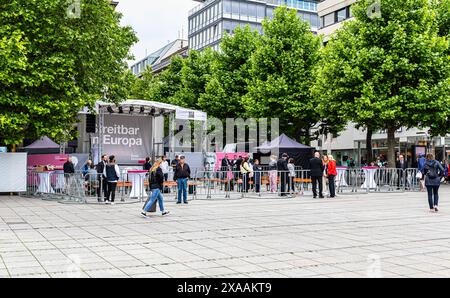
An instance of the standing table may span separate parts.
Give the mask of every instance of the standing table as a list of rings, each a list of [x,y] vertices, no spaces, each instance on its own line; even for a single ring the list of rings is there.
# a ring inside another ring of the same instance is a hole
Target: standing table
[[[144,183],[146,175],[149,172],[145,170],[128,170],[128,175],[132,183],[132,188],[130,194],[130,198],[138,198],[147,197],[147,194],[145,190],[145,186]]]
[[[336,185],[339,187],[348,187],[348,185],[346,181],[346,175],[348,168],[347,166],[340,166],[336,167],[338,175],[337,176]]]
[[[37,191],[37,193],[55,193],[52,187],[51,188],[51,184],[50,175],[55,171],[47,170],[43,172],[37,172],[39,179],[39,185]]]
[[[369,167],[364,167],[362,168],[364,172],[365,176],[365,180],[363,186],[362,184],[361,188],[366,189],[373,189],[377,188],[377,185],[375,181],[375,175],[378,169],[378,167],[374,166],[367,166]]]

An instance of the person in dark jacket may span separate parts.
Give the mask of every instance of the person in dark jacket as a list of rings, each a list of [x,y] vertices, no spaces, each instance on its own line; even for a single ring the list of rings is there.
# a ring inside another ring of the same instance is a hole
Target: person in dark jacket
[[[103,173],[106,166],[107,165],[108,157],[105,153],[101,156],[101,160],[96,166],[96,167],[98,182],[97,194],[98,202],[102,202],[106,200],[107,194],[107,182],[106,177],[103,176]],[[102,190],[104,196],[105,197],[101,198]]]
[[[151,158],[149,157],[147,157],[143,166],[143,170],[150,171],[151,167],[152,169]]]
[[[68,157],[66,162],[64,163],[63,168],[64,174],[74,174],[75,172],[74,165],[71,157]]]
[[[277,168],[280,180],[280,196],[287,196],[286,187],[287,182],[288,184],[288,176],[289,172],[288,163],[288,156],[285,152],[277,162]]]
[[[424,167],[425,185],[427,189],[430,212],[438,212],[439,196],[438,192],[441,183],[441,179],[444,174],[444,169],[440,163],[434,159],[434,154],[427,154],[427,160]]]
[[[255,192],[259,194],[261,189],[261,187],[262,173],[263,169],[258,159],[256,159],[255,158],[253,167],[254,175],[254,180]]]
[[[115,156],[113,155],[109,157],[109,163],[105,166],[103,174],[104,177],[106,177],[107,185],[107,192],[105,202],[107,204],[115,205],[115,194],[117,186],[120,176],[120,171],[119,167],[116,163]]]
[[[399,155],[399,159],[396,161],[396,165],[398,176],[398,184],[397,182],[398,189],[403,186],[406,186],[406,172],[405,172],[408,167],[407,163],[403,155]]]
[[[164,206],[162,193],[164,180],[164,175],[160,166],[163,160],[157,160],[154,164],[150,170],[149,177],[149,186],[151,190],[151,194],[147,203],[144,207],[143,211],[140,214],[147,218],[147,213],[151,208],[154,203],[158,200],[159,207],[161,212],[163,216],[169,214],[169,211],[165,211]]]
[[[189,165],[185,162],[185,157],[181,156],[178,164],[175,169],[174,178],[174,179],[177,183],[178,189],[178,199],[177,204],[181,204],[181,198],[183,194],[183,200],[184,204],[188,204],[187,198],[187,194],[188,180],[190,177],[191,173]]]
[[[317,182],[319,185],[319,198],[324,198],[323,193],[323,183],[322,178],[323,180],[324,166],[322,161],[320,158],[320,153],[316,151],[315,156],[315,157],[310,160],[310,168],[312,184],[313,194],[313,198],[317,198]]]

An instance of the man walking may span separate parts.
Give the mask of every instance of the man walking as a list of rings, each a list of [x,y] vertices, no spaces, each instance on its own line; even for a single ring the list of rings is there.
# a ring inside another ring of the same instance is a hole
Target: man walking
[[[178,164],[176,167],[174,175],[174,179],[177,183],[178,189],[178,199],[177,204],[181,204],[181,197],[183,194],[183,200],[184,204],[188,204],[187,198],[187,194],[188,180],[190,177],[191,172],[190,169],[189,165],[185,162],[185,157],[181,156]]]
[[[310,162],[311,177],[312,181],[313,197],[314,199],[317,198],[317,182],[319,185],[319,198],[324,198],[323,193],[323,178],[324,166],[322,161],[320,158],[321,156],[319,152],[316,152],[314,158],[311,159]]]
[[[277,169],[279,174],[280,180],[280,196],[287,196],[286,187],[288,176],[289,171],[288,164],[288,154],[284,153],[277,163]]]
[[[105,176],[103,176],[103,173],[106,166],[107,165],[108,157],[105,153],[101,156],[101,160],[96,166],[97,175],[98,181],[97,194],[98,202],[102,202],[106,199],[107,195],[107,181]],[[102,197],[102,190],[103,192],[103,200]]]

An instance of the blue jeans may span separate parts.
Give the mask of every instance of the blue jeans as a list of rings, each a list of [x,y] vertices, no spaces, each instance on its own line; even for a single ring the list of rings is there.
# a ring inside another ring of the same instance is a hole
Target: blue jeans
[[[144,211],[147,212],[155,202],[157,199],[160,209],[161,212],[164,212],[163,197],[161,192],[160,189],[152,189],[152,192],[150,200],[147,203],[144,208]]]
[[[183,193],[183,201],[186,202],[187,202],[187,189],[188,179],[186,178],[179,178],[177,179],[178,191],[178,202],[181,203],[181,196]]]
[[[428,196],[428,200],[430,209],[432,209],[435,207],[433,206],[438,206],[439,200],[439,196],[438,191],[440,186],[427,186]],[[433,198],[433,194],[434,196],[434,201]]]

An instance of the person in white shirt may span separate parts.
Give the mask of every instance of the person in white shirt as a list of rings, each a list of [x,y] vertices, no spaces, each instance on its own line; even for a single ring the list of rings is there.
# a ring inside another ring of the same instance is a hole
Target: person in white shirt
[[[106,165],[103,172],[104,177],[106,177],[107,185],[107,192],[105,202],[106,204],[111,203],[111,205],[114,205],[116,187],[120,176],[120,170],[117,164],[116,163],[115,156],[110,156],[109,159],[109,164]]]
[[[161,161],[160,167],[164,176],[164,181],[167,181],[170,167],[169,169],[169,164],[167,160],[167,156],[165,154],[162,158],[162,163]]]

